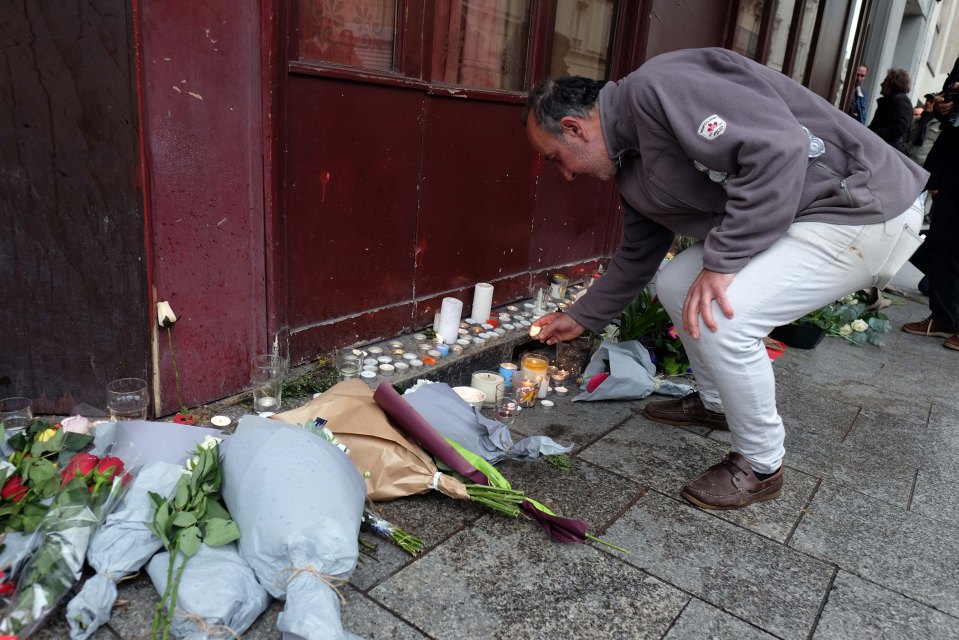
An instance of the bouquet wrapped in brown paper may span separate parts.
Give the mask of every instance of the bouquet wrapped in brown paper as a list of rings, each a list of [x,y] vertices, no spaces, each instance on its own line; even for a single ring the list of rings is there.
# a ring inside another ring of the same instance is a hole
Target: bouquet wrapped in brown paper
[[[277,414],[273,418],[297,425],[312,424],[317,417],[326,420],[326,425],[350,451],[349,456],[365,479],[368,497],[375,501],[385,501],[411,495],[421,494],[435,489],[454,499],[471,500],[467,488],[462,482],[438,470],[431,456],[392,425],[386,415],[373,399],[373,392],[362,380],[347,380],[339,383],[299,408]]]

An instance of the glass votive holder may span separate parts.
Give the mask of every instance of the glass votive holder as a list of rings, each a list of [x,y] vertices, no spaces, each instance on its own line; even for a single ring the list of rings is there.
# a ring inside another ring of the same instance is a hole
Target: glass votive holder
[[[348,380],[357,377],[363,366],[362,362],[359,357],[350,352],[340,354],[337,363],[337,368],[340,380]]]
[[[509,425],[513,423],[519,410],[519,403],[511,396],[505,396],[496,401],[495,419],[505,425]]]
[[[545,377],[550,364],[549,359],[545,354],[538,352],[528,352],[522,356],[520,370],[538,376]]]
[[[0,400],[0,422],[8,432],[20,431],[30,426],[33,422],[32,401],[30,398],[22,397],[10,397]]]
[[[512,376],[513,388],[513,396],[520,406],[524,408],[534,407],[542,378],[543,377],[520,371]]]

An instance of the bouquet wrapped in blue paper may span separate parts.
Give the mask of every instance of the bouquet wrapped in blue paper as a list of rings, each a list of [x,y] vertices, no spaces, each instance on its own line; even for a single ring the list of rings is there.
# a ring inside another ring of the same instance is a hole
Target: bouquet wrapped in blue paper
[[[302,638],[310,640],[349,638],[340,621],[340,588],[351,577],[358,559],[358,534],[363,514],[366,489],[363,479],[347,455],[322,436],[306,428],[254,416],[245,416],[240,422],[222,462],[224,500],[240,531],[239,550],[269,594],[286,601],[284,610],[278,617],[277,626],[287,640]]]

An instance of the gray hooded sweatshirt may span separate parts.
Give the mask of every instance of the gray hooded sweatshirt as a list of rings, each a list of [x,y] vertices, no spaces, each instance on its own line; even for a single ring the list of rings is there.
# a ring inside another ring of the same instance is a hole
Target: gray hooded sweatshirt
[[[875,224],[902,214],[924,188],[928,174],[861,124],[787,76],[723,48],[680,50],[657,56],[621,81],[608,83],[599,93],[599,112],[608,155],[620,165],[616,175],[624,210],[623,239],[606,272],[569,310],[570,316],[586,327],[598,331],[619,314],[649,282],[677,233],[704,240],[704,269],[735,274],[755,255],[774,244],[794,222],[815,221],[846,225]]]

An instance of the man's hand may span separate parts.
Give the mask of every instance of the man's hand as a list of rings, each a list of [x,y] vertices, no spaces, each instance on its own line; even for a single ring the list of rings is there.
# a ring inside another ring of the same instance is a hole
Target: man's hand
[[[533,326],[542,328],[540,333],[535,336],[539,341],[549,345],[552,345],[562,341],[567,341],[575,338],[582,334],[585,330],[583,326],[566,313],[553,312],[542,317],[533,322]]]
[[[732,307],[726,297],[726,291],[736,274],[725,274],[703,269],[690,288],[683,306],[682,313],[683,328],[690,337],[698,339],[700,335],[699,326],[699,316],[701,315],[704,323],[711,331],[716,332],[718,327],[713,317],[712,301],[716,300],[726,317],[731,319],[734,314]]]
[[[940,95],[935,96],[933,103],[934,103],[934,110],[939,114],[945,116],[949,115],[952,111],[954,106],[954,101],[946,102],[944,97],[941,93]],[[959,82],[952,84],[951,89],[954,90],[959,89]]]

